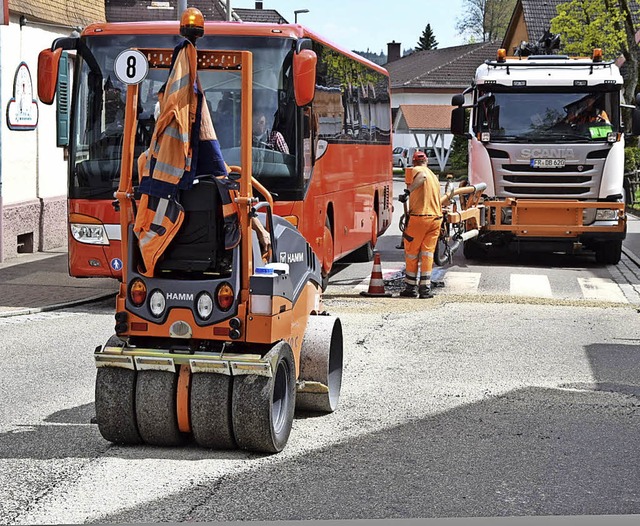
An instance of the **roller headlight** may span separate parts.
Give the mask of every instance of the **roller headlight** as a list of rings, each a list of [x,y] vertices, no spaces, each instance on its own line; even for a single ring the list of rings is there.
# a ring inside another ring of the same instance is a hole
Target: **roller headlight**
[[[207,292],[203,292],[198,297],[196,306],[199,317],[203,319],[207,319],[211,316],[213,309],[213,299],[211,295]]]
[[[162,316],[165,310],[166,306],[166,300],[164,294],[159,290],[155,290],[151,295],[149,301],[149,308],[152,314],[156,317]]]

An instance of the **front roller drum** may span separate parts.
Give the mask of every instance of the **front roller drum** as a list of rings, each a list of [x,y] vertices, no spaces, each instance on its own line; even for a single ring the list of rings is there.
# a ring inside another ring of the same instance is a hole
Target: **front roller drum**
[[[136,371],[117,367],[99,367],[97,371],[95,390],[95,401],[96,419],[99,431],[106,440],[119,445],[137,445],[143,442],[137,428],[135,406]]]
[[[181,445],[185,442],[188,435],[179,430],[176,399],[177,395],[178,375],[174,372],[151,370],[140,370],[137,374],[135,401],[136,418],[140,435],[146,444],[160,446],[176,446]]]
[[[191,428],[195,441],[202,447],[217,449],[236,449],[236,444],[233,433],[231,410],[232,388],[232,377],[228,375],[209,373],[197,373],[192,375],[190,393],[190,412]]]
[[[263,359],[272,363],[272,376],[248,375],[235,376],[233,380],[232,409],[233,430],[238,447],[252,451],[268,453],[279,453],[285,446],[289,437],[294,416],[296,392],[295,365],[293,353],[288,343],[281,341],[276,344]]]
[[[301,386],[296,395],[296,408],[309,411],[329,413],[335,411],[338,405],[342,380],[343,358],[343,339],[341,322],[339,318],[318,315],[310,316],[301,347],[300,362],[300,374],[299,378]]]

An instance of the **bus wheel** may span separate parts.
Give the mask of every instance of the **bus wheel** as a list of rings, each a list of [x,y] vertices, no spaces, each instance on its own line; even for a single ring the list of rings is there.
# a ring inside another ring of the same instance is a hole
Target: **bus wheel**
[[[136,414],[139,433],[145,443],[158,446],[174,446],[181,445],[185,440],[185,435],[179,431],[176,405],[178,375],[172,372],[148,370],[138,371],[136,386]]]
[[[622,240],[615,240],[613,241],[607,241],[598,243],[595,248],[596,262],[600,264],[610,264],[614,265],[620,262],[622,250]]]
[[[264,358],[274,364],[272,377],[245,375],[235,377],[233,384],[232,407],[233,430],[238,446],[243,449],[267,453],[277,453],[284,448],[288,440],[292,425],[295,406],[295,365],[293,353],[288,343],[281,341],[274,346]]]
[[[106,440],[121,445],[134,445],[143,443],[136,426],[135,399],[136,371],[127,369],[112,367],[99,367],[97,371],[95,390],[95,401],[96,419],[99,431]]]
[[[337,407],[341,389],[343,362],[343,337],[340,319],[327,316],[311,316],[304,334],[300,357],[300,373],[301,387],[296,396],[296,409],[329,413],[335,411]],[[305,387],[305,382],[313,382]]]
[[[233,449],[237,447],[233,436],[231,415],[232,377],[225,374],[197,373],[192,375],[190,397],[190,407],[191,429],[197,444],[203,447],[218,449]]]

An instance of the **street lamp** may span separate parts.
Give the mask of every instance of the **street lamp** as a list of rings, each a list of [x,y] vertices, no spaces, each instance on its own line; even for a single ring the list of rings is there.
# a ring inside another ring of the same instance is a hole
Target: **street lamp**
[[[297,23],[298,14],[303,13],[307,13],[310,11],[307,9],[302,9],[300,10],[295,10],[294,13],[294,18],[296,25],[298,22]]]

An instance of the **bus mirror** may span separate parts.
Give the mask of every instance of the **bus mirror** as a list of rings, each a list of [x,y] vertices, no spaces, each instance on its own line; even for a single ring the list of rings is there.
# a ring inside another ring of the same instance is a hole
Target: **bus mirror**
[[[632,136],[640,136],[640,108],[634,108],[632,112],[632,128],[631,132]]]
[[[299,53],[294,54],[293,61],[294,89],[296,104],[299,106],[305,106],[312,102],[315,94],[317,56],[315,52],[309,49],[302,49]]]
[[[38,57],[38,70],[37,79],[38,97],[43,104],[50,105],[52,104],[55,96],[58,76],[59,63],[62,50],[63,49],[59,48],[55,50],[47,49],[41,51]]]
[[[457,107],[452,110],[451,121],[451,133],[455,135],[463,135],[466,133],[465,126],[465,109],[461,107]]]
[[[458,106],[459,107],[464,105],[465,103],[465,99],[464,95],[460,94],[457,94],[452,97],[452,103],[450,103],[454,106]]]

